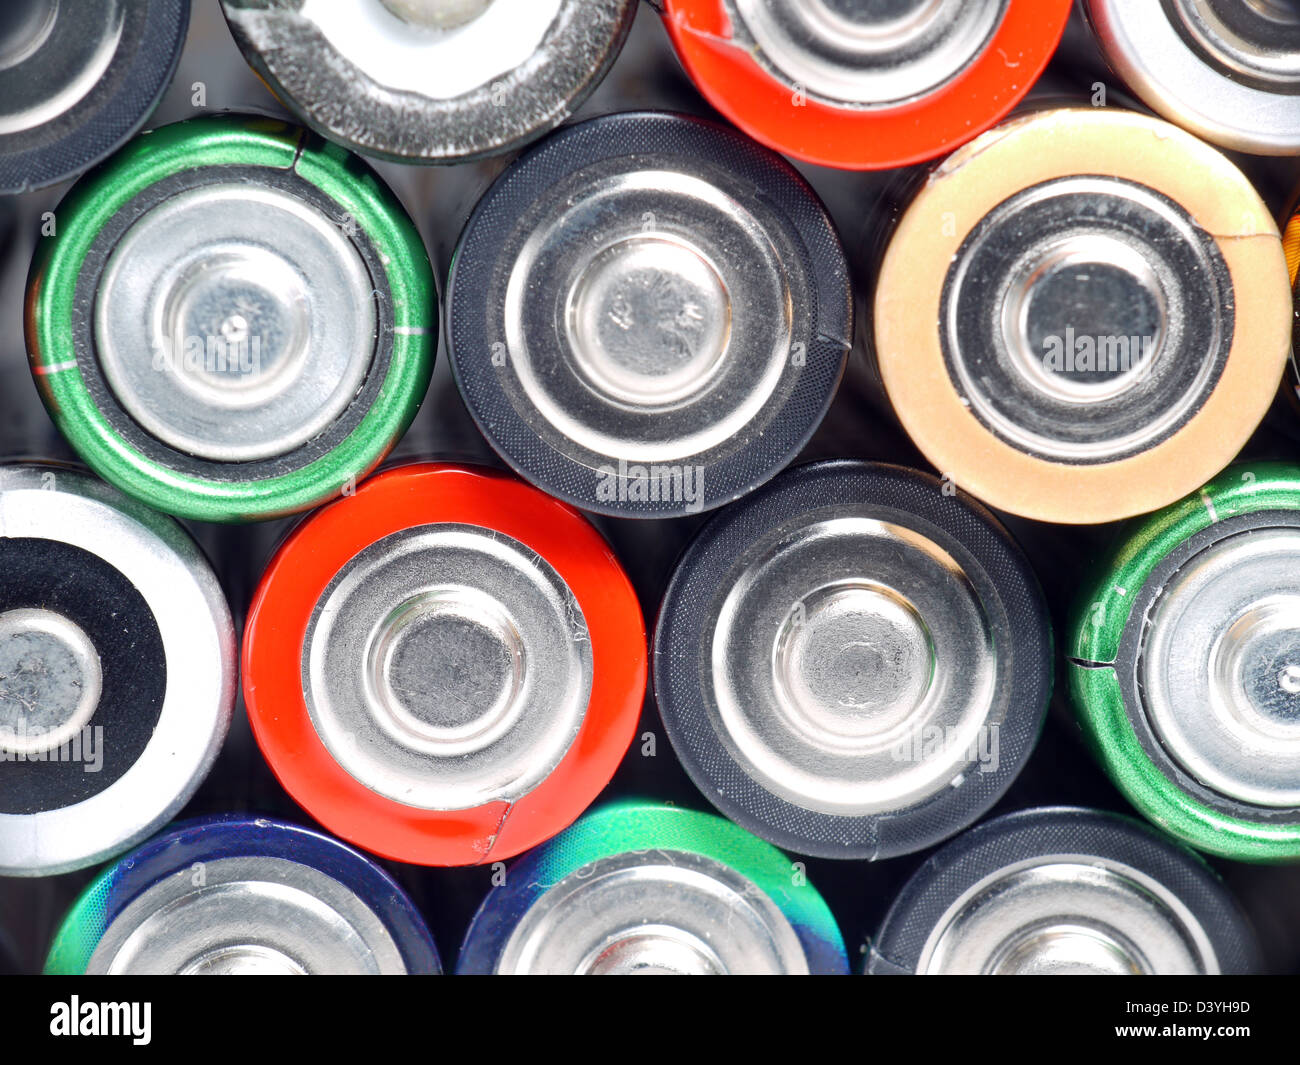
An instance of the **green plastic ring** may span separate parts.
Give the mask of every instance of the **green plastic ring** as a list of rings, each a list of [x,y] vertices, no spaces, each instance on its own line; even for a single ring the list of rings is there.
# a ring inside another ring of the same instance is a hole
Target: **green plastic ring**
[[[219,522],[261,520],[299,512],[323,503],[373,470],[393,448],[413,419],[428,388],[434,358],[438,311],[433,272],[419,232],[397,199],[372,169],[358,157],[299,128],[279,121],[243,116],[210,116],[170,125],[139,136],[75,185],[56,211],[57,233],[41,240],[29,279],[25,323],[32,371],[46,407],[59,430],[94,471],[129,494],[162,511],[192,519]],[[208,478],[172,468],[145,455],[119,433],[96,404],[80,369],[73,339],[74,297],[85,260],[100,231],[130,200],[154,184],[187,171],[226,164],[289,171],[319,189],[373,244],[386,272],[394,322],[391,360],[374,402],[349,433],[330,451],[289,472],[262,478]]]
[[[1123,636],[1142,589],[1158,565],[1190,537],[1229,518],[1265,511],[1300,511],[1300,465],[1270,462],[1233,466],[1197,492],[1139,522],[1101,568],[1077,606],[1069,641],[1068,687],[1083,733],[1109,776],[1123,794],[1148,819],[1202,851],[1235,860],[1258,862],[1281,861],[1300,857],[1300,823],[1247,819],[1213,808],[1172,779],[1146,752],[1130,717],[1115,666]]]

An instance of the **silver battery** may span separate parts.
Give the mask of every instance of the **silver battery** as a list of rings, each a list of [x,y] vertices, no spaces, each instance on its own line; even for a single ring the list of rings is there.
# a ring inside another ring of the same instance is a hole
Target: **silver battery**
[[[957,76],[982,54],[1005,17],[1009,0],[725,0],[735,45],[750,52],[774,78],[809,96],[838,107],[878,108],[899,106],[934,92]]]
[[[599,82],[618,53],[635,13],[635,0],[357,0],[342,5],[334,0],[222,0],[223,9],[246,56],[308,124],[324,135],[363,152],[412,162],[455,162],[508,150],[544,133],[568,117]]]
[[[1291,809],[1300,808],[1300,529],[1284,526],[1255,528],[1227,537],[1197,553],[1168,578],[1147,614],[1138,659],[1138,686],[1145,714],[1165,751],[1184,771],[1221,796],[1256,807]]]
[[[1165,0],[1161,3],[1126,0],[1086,0],[1087,14],[1110,64],[1149,106],[1168,119],[1222,146],[1256,154],[1287,155],[1300,153],[1300,7],[1292,0]]]
[[[774,239],[771,228],[726,190],[683,171],[680,162],[632,157],[609,161],[573,176],[538,205],[536,222],[512,262],[499,324],[514,371],[505,388],[520,394],[515,406],[536,411],[545,433],[567,439],[597,467],[611,459],[637,463],[673,462],[708,453],[730,442],[797,373],[788,354],[808,311],[801,257]]]
[[[6,0],[0,15],[0,136],[29,131],[55,122],[89,96],[108,69],[123,37],[126,4],[121,0],[105,0],[92,4],[53,0]]]
[[[285,189],[235,182],[204,184],[162,201],[133,222],[107,260],[93,303],[95,352],[107,382],[126,413],[153,436],[180,452],[221,463],[273,458],[294,451],[329,427],[352,403],[373,361],[378,330],[373,284],[364,262],[339,219]]]
[[[568,874],[542,894],[523,915],[504,945],[496,971],[501,974],[662,975],[769,974],[806,974],[809,966],[797,934],[779,907],[752,881],[714,859],[688,852],[653,850],[608,856]]]
[[[68,744],[91,722],[102,691],[102,665],[93,642],[76,622],[55,611],[42,608],[19,608],[0,612],[0,743],[7,752],[28,755]]]
[[[1112,462],[1139,453],[1170,437],[1199,411],[1218,381],[1232,345],[1234,299],[1229,271],[1212,237],[1179,205],[1154,190],[1131,181],[1101,176],[1070,176],[1032,186],[1002,202],[968,235],[949,268],[939,320],[945,361],[966,406],[988,429],[1023,452],[1054,462],[1080,464]]]
[[[399,974],[407,972],[400,949],[380,917],[348,887],[314,867],[266,855],[221,858],[178,871],[151,886],[124,908],[104,931],[85,970],[92,975],[339,975]]]
[[[529,211],[528,224],[515,227],[495,285],[501,298],[489,308],[491,333],[508,355],[508,372],[499,375],[499,389],[551,448],[593,471],[646,464],[698,465],[697,483],[709,475],[722,480],[719,465],[746,457],[737,446],[801,380],[801,363],[790,356],[809,334],[816,285],[786,227],[765,214],[774,208],[747,189],[688,173],[682,159],[646,153],[601,161],[559,181]]]
[[[360,552],[339,571],[317,601],[302,644],[302,683],[312,725],[336,761],[364,786],[399,803],[425,810],[463,810],[498,801],[513,802],[532,790],[558,766],[582,727],[592,686],[593,662],[585,618],[574,594],[546,561],[512,538],[479,526],[447,523],[414,527],[385,537]]]
[[[0,6],[0,196],[47,187],[74,177],[105,158],[139,129],[159,102],[175,72],[185,42],[191,7],[189,0],[8,0]]]
[[[181,809],[208,771],[229,728],[235,696],[236,652],[232,619],[219,583],[197,546],[177,524],[89,476],[70,470],[24,465],[0,466],[0,538],[59,542],[89,552],[122,575],[142,597],[161,635],[167,681],[155,729],[139,757],[110,785],[73,804],[26,813],[0,813],[0,874],[47,875],[86,866],[122,851],[152,833]],[[104,661],[79,624],[54,610],[35,606],[0,612],[0,755],[9,760],[50,761],[79,735],[96,728],[102,682],[115,663]],[[118,737],[102,726],[93,748],[111,751]]]
[[[934,926],[922,950],[916,972],[924,974],[1035,975],[1173,975],[1218,974],[1219,964],[1209,937],[1189,909],[1163,883],[1121,862],[1088,855],[1058,854],[1038,857],[1002,867],[977,882],[956,899]]]
[[[954,786],[988,759],[1007,708],[1009,659],[998,650],[1011,641],[1005,613],[947,548],[922,533],[844,504],[819,509],[770,530],[739,561],[743,567],[704,625],[712,635],[705,699],[713,730],[747,774],[772,793],[805,810],[829,816],[864,817],[909,808]]]

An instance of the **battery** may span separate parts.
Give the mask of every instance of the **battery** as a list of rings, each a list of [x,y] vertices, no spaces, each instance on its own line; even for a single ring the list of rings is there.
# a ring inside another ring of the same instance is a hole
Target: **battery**
[[[42,398],[56,425],[93,471],[163,512],[211,522],[272,518],[318,505],[375,468],[408,426],[427,390],[435,347],[437,300],[432,270],[418,232],[391,192],[362,161],[297,127],[266,119],[220,115],[171,125],[141,136],[78,183],[55,211],[56,233],[41,240],[29,276],[25,322],[32,370]]]
[[[1283,387],[1283,393],[1291,410],[1292,424],[1300,424],[1300,369],[1295,361],[1300,350],[1300,194],[1296,199],[1283,233],[1283,246],[1292,287],[1294,308],[1292,345],[1287,377]]]
[[[1133,819],[1097,810],[1061,807],[1024,810],[988,821],[950,842],[922,865],[895,900],[869,950],[865,971],[870,975],[1210,975],[1255,973],[1260,965],[1257,939],[1237,904],[1215,873],[1197,855]]]
[[[236,644],[231,615],[216,578],[194,541],[175,523],[80,471],[54,465],[0,464],[0,876],[44,876],[85,867],[120,853],[148,836],[178,812],[208,772],[230,725],[236,689]]]
[[[243,691],[253,731],[272,769],[290,794],[327,828],[360,847],[397,860],[429,865],[462,865],[507,858],[550,837],[573,821],[607,784],[632,739],[645,697],[646,639],[638,602],[617,560],[595,529],[575,511],[503,473],[452,465],[418,464],[385,471],[305,521],[278,550],[256,592],[244,633]]]
[[[185,41],[190,11],[189,0],[101,0],[95,3],[59,3],[52,0],[6,0],[0,11],[0,195],[18,193],[72,178],[111,153],[145,122],[171,81]]]
[[[989,0],[975,4],[956,0],[889,0],[885,3],[862,3],[855,0],[664,0],[663,11],[667,30],[684,68],[710,103],[742,130],[777,151],[819,165],[856,170],[888,169],[939,157],[996,123],[1024,97],[1050,60],[1070,17],[1071,0]]]
[[[440,973],[435,943],[414,905],[384,870],[341,842],[314,830],[270,819],[228,815],[179,823],[106,870],[81,894],[57,932],[44,969],[48,975],[379,975]]]
[[[919,850],[964,829],[989,809],[1018,775],[1038,739],[1052,685],[1052,637],[1044,598],[1024,556],[989,512],[930,475],[892,466],[840,460],[797,467],[713,518],[687,549],[665,593],[653,642],[654,687],[665,729],[686,770],[703,794],[728,817],[783,849],[821,857],[883,859]]]
[[[458,975],[847,975],[847,954],[833,915],[800,866],[743,829],[716,816],[650,802],[626,801],[590,812],[555,839],[514,862],[482,904],[467,933],[457,962]]]
[[[1242,152],[1279,156],[1300,154],[1300,111],[1296,98],[1300,90],[1300,10],[1292,0],[1170,0],[1160,3],[1133,3],[1126,0],[1086,0],[1083,8],[1111,67],[1155,112],[1213,143]]]
[[[1151,511],[1193,490],[1232,461],[1270,408],[1286,363],[1291,335],[1291,294],[1277,226],[1247,178],[1220,153],[1163,120],[1119,110],[1069,108],[1031,112],[979,137],[940,165],[903,215],[883,259],[874,299],[875,352],[881,378],[900,421],[928,460],[953,482],[996,508],[1043,521],[1096,524]]]
[[[343,5],[332,0],[221,0],[231,31],[250,65],[302,122],[323,136],[357,151],[406,163],[455,163],[511,151],[542,135],[570,116],[599,84],[619,54],[636,14],[637,0],[357,0]]]
[[[668,113],[638,112],[609,115],[564,128],[517,160],[492,186],[468,221],[452,264],[448,288],[448,349],[452,370],[471,414],[494,448],[516,472],[556,497],[596,513],[628,517],[694,514],[739,497],[783,468],[808,440],[826,412],[842,374],[852,337],[852,296],[845,257],[832,222],[810,186],[785,161],[740,134],[715,122]]]
[[[1283,246],[1289,273],[1292,280],[1293,286],[1300,284],[1300,196],[1296,196],[1296,203],[1291,212],[1283,234]],[[1300,291],[1296,294],[1300,298]]]
[[[1113,782],[1142,814],[1200,850],[1236,860],[1265,861],[1300,858],[1300,467],[1286,462],[1233,466],[1199,491],[1136,525],[1080,595],[1070,639],[1069,687],[1082,726]]]

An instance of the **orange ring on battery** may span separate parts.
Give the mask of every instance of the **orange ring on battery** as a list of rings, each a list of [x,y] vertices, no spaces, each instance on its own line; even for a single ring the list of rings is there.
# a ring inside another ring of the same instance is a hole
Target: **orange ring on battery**
[[[1283,234],[1283,249],[1286,257],[1289,275],[1294,286],[1300,279],[1300,209],[1296,214],[1292,217]]]
[[[647,658],[645,627],[633,588],[604,539],[578,512],[513,477],[488,470],[441,464],[420,464],[393,469],[369,479],[354,494],[323,507],[301,524],[276,552],[254,596],[244,634],[242,665],[244,695],[253,732],[272,770],[290,795],[330,831],[365,849],[391,859],[427,865],[467,865],[511,857],[550,838],[573,822],[607,784],[632,741],[645,697]],[[474,524],[508,534],[547,560],[574,593],[586,619],[591,641],[592,686],[581,728],[559,765],[541,784],[515,802],[499,801],[461,811],[432,811],[400,804],[369,789],[339,766],[313,727],[302,688],[301,667],[306,629],[318,599],[340,568],[368,545],[411,526],[444,522]]]
[[[923,97],[895,106],[876,108],[838,107],[810,98],[796,105],[790,87],[765,70],[752,53],[736,44],[724,0],[664,0],[664,18],[670,38],[687,73],[711,104],[748,135],[776,150],[809,163],[849,170],[876,170],[915,164],[947,153],[997,123],[1026,95],[1053,55],[1068,22],[1073,0],[1010,0],[1001,23],[980,54],[961,72]]]

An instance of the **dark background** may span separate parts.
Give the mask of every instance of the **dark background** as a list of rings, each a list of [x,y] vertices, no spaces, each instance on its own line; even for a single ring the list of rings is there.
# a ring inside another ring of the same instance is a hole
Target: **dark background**
[[[0,200],[0,457],[76,458],[57,435],[34,389],[25,356],[21,317],[24,281],[44,210],[52,210],[67,185]],[[176,77],[150,126],[192,117],[203,109],[285,113],[247,67],[228,34],[216,0],[195,0],[189,38]],[[1123,811],[1129,807],[1089,758],[1071,721],[1060,681],[1038,752],[994,813],[1047,804],[1083,804]],[[708,114],[708,107],[683,75],[654,9],[643,3],[624,54],[579,116],[636,108],[663,108]],[[852,457],[926,465],[897,427],[873,382],[862,337],[865,314],[859,314],[859,336],[844,383],[826,421],[801,457]],[[469,207],[506,160],[442,169],[376,164],[416,219],[441,279]],[[53,931],[94,869],[33,880],[0,878],[0,971],[39,972]],[[926,857],[925,853],[878,863],[807,860],[809,877],[828,899],[854,959],[902,884]],[[249,732],[241,702],[231,734],[214,770],[183,816],[246,810],[308,823],[312,820],[278,787]],[[1300,973],[1300,866],[1267,867],[1215,862],[1258,927],[1270,971]],[[800,165],[834,214],[863,292],[870,292],[872,263],[888,214],[885,193],[898,174],[851,174]],[[1081,575],[1117,536],[1117,527],[1068,528],[1004,517],[1035,563],[1053,607],[1060,647],[1069,600]],[[490,869],[429,869],[384,862],[424,912],[450,969],[467,923],[489,888]],[[441,350],[428,399],[394,457],[471,460],[499,466],[460,402]],[[628,567],[650,627],[674,560],[702,518],[644,522],[596,520]],[[263,565],[290,523],[282,521],[240,528],[188,523],[220,573],[239,627]],[[636,741],[604,797],[641,796],[709,809],[675,760],[649,698],[639,732],[655,732],[657,755],[644,758]],[[1124,100],[1122,85],[1106,74],[1077,15],[1036,96],[1088,98],[1096,81],[1106,82],[1110,103]],[[1277,213],[1300,182],[1300,160],[1236,158]],[[1300,458],[1300,424],[1281,403],[1246,450],[1246,456]],[[191,99],[200,81],[206,92],[206,108],[195,108]]]

